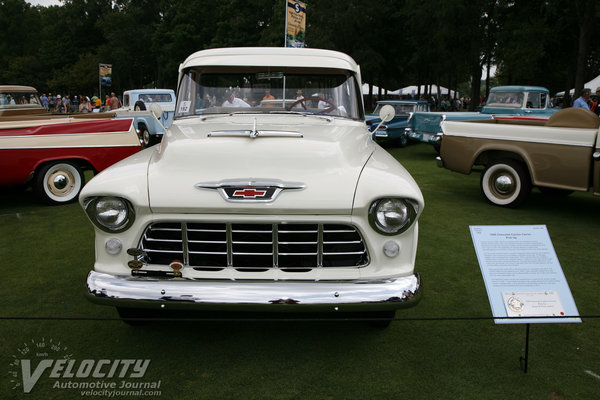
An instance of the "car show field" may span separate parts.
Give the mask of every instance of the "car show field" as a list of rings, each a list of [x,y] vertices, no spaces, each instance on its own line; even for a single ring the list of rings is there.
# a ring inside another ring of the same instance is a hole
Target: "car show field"
[[[309,1],[221,1],[7,0],[1,1],[0,79],[0,400],[140,399],[231,400],[600,400],[600,40],[600,0],[558,1]]]
[[[61,354],[49,349],[32,353],[31,370],[32,374],[41,357],[60,359],[65,354],[78,365],[86,360],[150,360],[144,377],[135,381],[159,384],[157,398],[199,399],[396,398],[431,399],[596,399],[600,386],[599,313],[597,298],[600,276],[597,259],[600,200],[589,193],[574,193],[567,197],[552,197],[535,190],[518,210],[490,206],[476,189],[480,177],[453,173],[436,167],[434,149],[425,143],[389,151],[409,170],[423,192],[426,207],[420,220],[420,238],[415,262],[426,283],[420,306],[400,312],[385,331],[359,321],[316,314],[293,320],[290,316],[205,313],[172,316],[175,320],[151,321],[140,327],[123,324],[114,308],[97,306],[85,300],[85,277],[94,260],[94,230],[78,203],[51,207],[38,203],[30,191],[0,190],[0,254],[2,258],[4,286],[0,292],[1,364],[9,374],[15,372],[14,361],[23,358],[24,349],[51,342],[60,346]],[[583,320],[582,324],[535,324],[531,329],[528,372],[524,374],[518,366],[525,346],[525,325],[495,325],[491,319],[490,307],[469,232],[469,225],[517,225],[545,224]],[[0,380],[1,398],[61,399],[82,398],[81,390],[64,388],[66,382],[85,382],[93,379],[67,379],[64,370],[52,377],[48,368],[26,396],[17,378]],[[100,378],[100,382],[121,385],[124,378]]]

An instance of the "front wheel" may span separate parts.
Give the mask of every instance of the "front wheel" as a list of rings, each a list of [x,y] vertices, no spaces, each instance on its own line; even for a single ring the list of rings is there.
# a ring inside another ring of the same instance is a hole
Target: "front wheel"
[[[482,174],[480,183],[483,194],[488,201],[495,205],[507,207],[516,207],[521,204],[526,199],[530,192],[532,187],[531,182],[527,168],[522,162],[511,159],[506,159],[493,162],[487,167]]]
[[[38,172],[34,181],[34,191],[43,201],[53,204],[63,204],[76,200],[85,183],[85,178],[83,172],[80,167],[73,163],[69,162],[55,162],[43,166]]]

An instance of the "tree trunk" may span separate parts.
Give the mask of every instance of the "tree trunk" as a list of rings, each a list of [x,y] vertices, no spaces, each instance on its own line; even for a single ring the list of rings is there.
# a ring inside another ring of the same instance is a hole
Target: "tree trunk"
[[[576,2],[577,9],[577,13],[581,22],[579,32],[579,38],[577,58],[577,64],[575,82],[575,89],[574,98],[578,97],[585,83],[585,62],[589,46],[591,35],[593,28],[593,22],[595,15],[596,0],[586,0],[583,6]]]

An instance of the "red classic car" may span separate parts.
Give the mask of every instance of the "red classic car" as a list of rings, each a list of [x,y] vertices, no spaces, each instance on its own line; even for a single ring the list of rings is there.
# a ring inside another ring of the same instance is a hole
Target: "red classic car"
[[[140,150],[141,146],[133,125],[133,119],[116,119],[112,113],[70,114],[50,114],[42,107],[36,90],[32,87],[20,86],[0,86],[0,176],[0,185],[5,186],[25,184],[32,185],[34,192],[47,202],[54,204],[65,203],[76,200],[85,182],[84,170],[91,170],[95,173]]]

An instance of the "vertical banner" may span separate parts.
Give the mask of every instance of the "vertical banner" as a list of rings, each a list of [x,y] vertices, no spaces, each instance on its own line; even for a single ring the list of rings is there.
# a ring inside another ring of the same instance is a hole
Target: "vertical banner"
[[[101,86],[105,87],[109,87],[111,86],[112,66],[111,64],[99,64],[99,70],[100,82]]]
[[[286,11],[286,20],[285,47],[305,47],[306,19],[306,3],[294,0],[286,0],[287,4]]]

